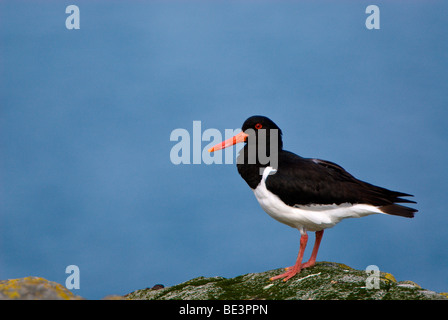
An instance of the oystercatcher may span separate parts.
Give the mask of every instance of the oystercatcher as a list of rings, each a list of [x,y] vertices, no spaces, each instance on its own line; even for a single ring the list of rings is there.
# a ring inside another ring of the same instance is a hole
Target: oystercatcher
[[[360,217],[380,213],[412,218],[417,210],[397,203],[417,203],[401,197],[412,197],[412,195],[379,187],[357,179],[340,166],[332,162],[313,158],[304,158],[283,149],[282,133],[279,127],[269,118],[262,116],[252,116],[245,121],[240,133],[229,139],[212,147],[208,151],[213,152],[233,145],[237,143],[246,143],[237,158],[237,168],[239,173],[253,191],[261,207],[273,218],[291,227],[298,229],[301,235],[299,252],[295,265],[287,268],[285,273],[275,276],[271,280],[282,279],[286,281],[294,276],[303,269],[314,265],[321,240],[325,229],[333,227],[342,220],[348,218]],[[310,258],[306,263],[302,263],[303,256],[308,239],[307,231],[315,232],[315,242]]]

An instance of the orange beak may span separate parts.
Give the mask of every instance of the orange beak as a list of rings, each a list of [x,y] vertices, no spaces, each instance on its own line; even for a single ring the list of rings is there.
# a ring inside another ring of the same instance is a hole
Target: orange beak
[[[241,132],[236,135],[235,136],[220,143],[219,143],[208,150],[210,152],[212,152],[223,149],[236,144],[239,143],[245,142],[248,136],[246,133],[242,132]]]

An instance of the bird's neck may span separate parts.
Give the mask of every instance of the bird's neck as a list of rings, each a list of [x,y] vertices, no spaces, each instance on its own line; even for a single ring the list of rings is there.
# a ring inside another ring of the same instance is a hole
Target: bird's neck
[[[273,146],[268,144],[268,148],[260,148],[256,145],[249,143],[248,142],[240,152],[237,159],[237,168],[239,173],[249,186],[253,189],[255,189],[261,181],[264,168],[269,166],[278,169],[279,157],[282,151],[281,147],[271,148]]]

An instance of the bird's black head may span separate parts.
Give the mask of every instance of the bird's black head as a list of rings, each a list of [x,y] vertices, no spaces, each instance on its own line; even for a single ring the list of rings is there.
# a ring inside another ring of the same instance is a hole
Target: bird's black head
[[[283,146],[282,139],[282,133],[280,129],[273,121],[266,117],[257,115],[249,118],[243,123],[242,131],[233,137],[214,146],[207,151],[212,152],[229,147],[238,143],[243,143],[250,144],[255,146],[255,148],[261,144],[265,146],[269,146],[276,150],[281,150]]]
[[[264,116],[256,115],[254,115],[245,120],[245,121],[242,126],[242,131],[245,131],[250,128],[255,130],[262,129],[275,129],[280,131],[281,132],[280,128],[270,119]]]
[[[243,124],[242,129],[249,137],[245,140],[249,143],[252,141],[257,141],[260,137],[262,140],[260,132],[262,132],[266,136],[267,144],[277,142],[278,148],[280,151],[283,147],[282,140],[282,132],[280,128],[270,119],[264,116],[257,115],[249,117]],[[272,137],[277,137],[276,141],[270,138]],[[250,139],[255,136],[258,139]]]

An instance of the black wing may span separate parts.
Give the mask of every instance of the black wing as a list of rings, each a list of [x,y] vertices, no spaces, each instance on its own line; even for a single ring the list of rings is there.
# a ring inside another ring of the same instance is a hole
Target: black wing
[[[282,151],[279,157],[279,163],[277,172],[267,178],[266,185],[269,190],[279,196],[282,201],[291,206],[297,205],[354,203],[368,204],[376,206],[380,206],[382,211],[386,213],[408,217],[412,217],[417,210],[400,205],[395,203],[414,203],[416,202],[400,198],[412,195],[386,189],[358,180],[340,166],[332,162],[316,159],[306,159],[286,151]]]

